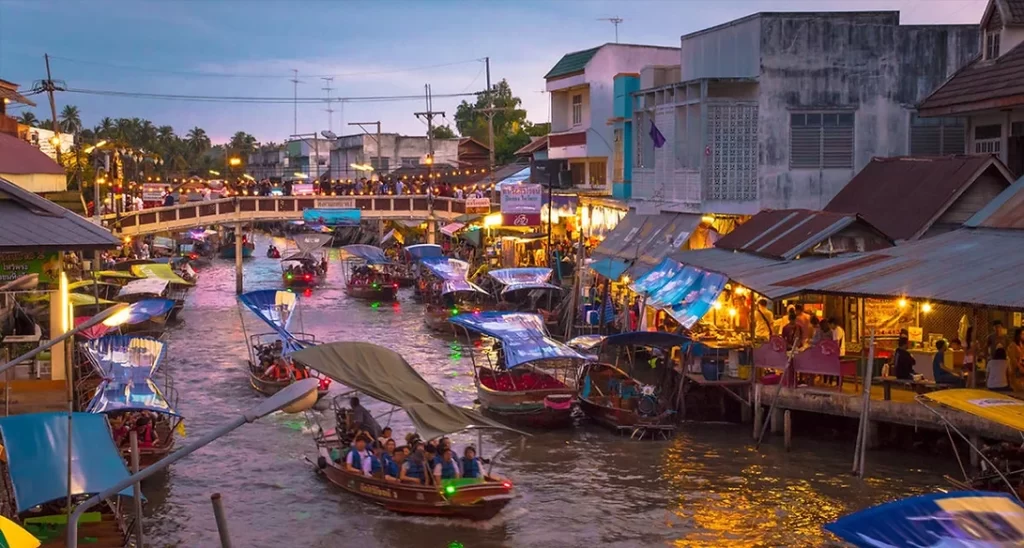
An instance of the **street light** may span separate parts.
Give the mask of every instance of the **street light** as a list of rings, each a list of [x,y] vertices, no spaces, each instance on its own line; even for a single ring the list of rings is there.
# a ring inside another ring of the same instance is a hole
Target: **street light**
[[[237,157],[231,157],[229,160],[229,165],[233,167],[239,166],[242,162],[241,158]]]
[[[174,452],[139,472],[134,474],[78,505],[68,520],[66,547],[71,548],[78,548],[78,521],[84,513],[104,500],[119,493],[126,488],[142,481],[162,471],[175,462],[184,458],[202,447],[244,425],[255,421],[304,398],[317,390],[319,383],[318,379],[308,378],[296,382],[264,400],[260,404],[217,428],[191,444]]]

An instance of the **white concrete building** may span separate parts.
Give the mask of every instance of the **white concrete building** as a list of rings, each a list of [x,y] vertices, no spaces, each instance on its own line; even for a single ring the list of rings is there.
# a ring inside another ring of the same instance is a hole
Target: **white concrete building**
[[[911,130],[917,103],[978,53],[979,31],[975,25],[899,25],[899,12],[759,13],[682,37],[678,79],[660,67],[641,73],[641,90],[634,93],[633,126],[636,130],[632,158],[632,199],[665,204],[665,210],[749,215],[764,209],[821,208],[873,157],[918,153],[945,154],[965,152],[964,138],[935,143],[926,135]],[[667,141],[657,149],[649,134],[652,121]]]
[[[402,167],[417,167],[423,164],[430,150],[427,136],[404,136],[393,133],[381,133],[380,165],[378,165],[378,147],[375,134],[366,133],[339,137],[332,145],[330,165],[330,179],[351,179],[366,176],[366,172],[351,168],[352,164],[368,164],[377,171],[385,174]],[[460,138],[452,139],[433,139],[434,164],[458,165],[459,144]]]
[[[607,194],[611,194],[613,141],[615,137],[610,121],[613,117],[614,89],[614,76],[624,73],[637,73],[645,65],[678,64],[680,52],[679,48],[622,44],[605,44],[598,47],[565,55],[545,76],[546,90],[550,93],[551,131],[548,137],[548,161],[558,163],[557,169],[567,173],[574,188],[592,190]]]

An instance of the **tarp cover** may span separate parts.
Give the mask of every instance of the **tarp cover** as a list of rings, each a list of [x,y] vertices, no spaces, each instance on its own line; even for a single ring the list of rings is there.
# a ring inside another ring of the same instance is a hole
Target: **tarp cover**
[[[319,262],[321,258],[315,256],[311,253],[303,251],[299,251],[280,259],[283,261],[314,262]]]
[[[0,419],[0,432],[6,452],[8,470],[13,487],[17,511],[21,513],[41,504],[67,498],[69,489],[68,452],[69,448],[68,427],[68,414],[63,412],[50,412],[10,416]],[[72,496],[97,494],[130,476],[123,459],[113,442],[105,416],[86,413],[73,413],[71,421],[71,492]],[[131,497],[130,488],[121,493]]]
[[[348,254],[364,260],[368,264],[386,264],[391,262],[386,256],[384,252],[381,248],[375,246],[364,244],[345,245],[341,249]]]
[[[494,270],[489,272],[489,275],[504,286],[502,293],[524,289],[548,289],[561,290],[561,287],[548,283],[552,273],[552,269],[548,268],[532,267],[530,268],[511,268]]]
[[[130,272],[110,270],[105,270],[103,271],[95,272],[94,275],[97,279],[107,278],[126,279],[133,279],[138,277]]]
[[[175,284],[191,286],[195,284],[184,279],[174,271],[169,264],[151,263],[152,264],[132,265],[132,273],[139,277],[160,279]]]
[[[646,306],[664,310],[688,330],[707,313],[720,294],[728,280],[724,275],[683,265],[667,257],[653,269],[636,280],[631,286],[634,291],[647,296]]]
[[[398,353],[383,347],[364,342],[334,342],[301,350],[290,355],[295,362],[316,370],[336,381],[380,401],[401,407],[405,410],[421,438],[430,439],[472,428],[490,428],[514,431],[471,410],[452,405],[411,367]]]
[[[405,247],[404,250],[408,255],[414,259],[419,260],[427,258],[439,257],[443,257],[443,250],[441,246],[436,244],[417,244]]]
[[[605,256],[601,256],[595,253],[594,258],[597,259],[590,263],[589,267],[600,275],[610,280],[617,281],[631,266],[630,262],[617,258]]]
[[[143,380],[129,382],[105,381],[100,384],[95,395],[86,409],[91,413],[105,413],[127,411],[139,411],[146,410],[168,415],[181,416],[171,406],[154,382],[148,378]]]
[[[435,275],[443,280],[442,294],[465,291],[479,292],[486,294],[488,293],[478,286],[468,281],[469,263],[461,260],[445,257],[434,257],[432,258],[424,258],[421,262]]]
[[[932,392],[921,395],[924,399],[995,422],[1014,429],[1024,432],[1024,401],[987,390],[971,389],[951,389]]]
[[[567,345],[575,349],[582,351],[590,351],[600,346],[605,337],[604,335],[588,334],[590,335],[581,335],[568,340]]]
[[[239,301],[269,326],[279,333],[287,331],[292,315],[298,305],[298,300],[295,294],[287,291],[275,290],[260,290],[244,293],[238,297]]]
[[[501,341],[505,356],[505,366],[511,368],[528,363],[546,360],[563,359],[583,360],[587,358],[575,350],[556,341],[548,336],[541,315],[526,313],[489,311],[476,313],[466,313],[453,316],[449,321],[473,331],[492,337]]]
[[[157,298],[139,300],[130,305],[128,316],[125,323],[131,325],[135,325],[166,314],[172,310],[176,303],[173,299]]]
[[[303,234],[295,235],[294,238],[295,243],[299,250],[308,253],[314,251],[327,245],[331,240],[333,236],[331,234],[315,233],[305,233]]]
[[[140,295],[162,295],[167,288],[169,284],[167,280],[155,278],[143,278],[130,281],[122,287],[117,296]]]
[[[1007,494],[978,492],[952,492],[917,496],[872,507],[844,517],[830,524],[824,528],[854,546],[868,548],[913,546],[922,547],[978,547],[1019,546],[1024,543],[1024,508]]]
[[[120,382],[140,382],[149,379],[158,369],[164,354],[165,344],[155,338],[131,335],[110,335],[81,344],[81,348],[101,376],[105,379]]]

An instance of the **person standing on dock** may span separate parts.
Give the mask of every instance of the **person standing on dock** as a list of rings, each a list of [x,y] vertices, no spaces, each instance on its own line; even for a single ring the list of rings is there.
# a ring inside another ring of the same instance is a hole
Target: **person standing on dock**
[[[755,339],[769,340],[775,332],[774,326],[775,320],[773,313],[769,310],[767,299],[761,298],[758,302],[754,316],[755,328]]]

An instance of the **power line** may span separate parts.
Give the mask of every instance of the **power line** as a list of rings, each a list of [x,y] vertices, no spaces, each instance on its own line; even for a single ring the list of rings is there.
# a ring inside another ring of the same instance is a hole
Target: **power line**
[[[162,69],[147,67],[78,59],[59,56],[51,56],[51,59],[64,61],[72,63],[110,68],[122,71],[133,71],[180,76],[190,76],[216,78],[284,79],[289,78],[292,74],[282,73],[248,74],[240,73],[202,71],[189,71]],[[306,75],[311,78],[331,77],[340,79],[350,77],[411,72],[478,62],[482,59],[470,59],[467,60],[405,68],[375,71],[354,72],[334,74]]]
[[[67,88],[64,92],[90,95],[147,99],[172,100],[200,102],[251,103],[290,103],[317,104],[328,103],[327,99],[323,97],[269,97],[192,95],[152,93],[109,90],[101,90],[78,88]],[[392,96],[360,96],[331,98],[330,102],[347,102],[351,103],[370,102],[380,102],[416,100],[422,100],[423,96],[417,95],[396,95]],[[434,98],[458,98],[475,96],[484,92],[469,92],[465,93],[434,94]]]

